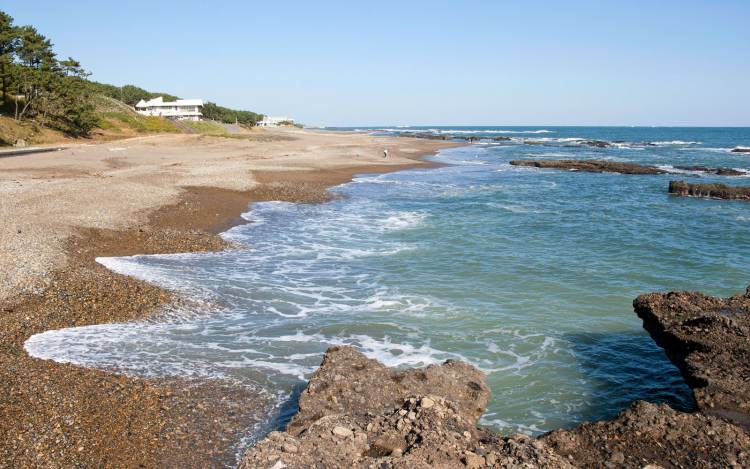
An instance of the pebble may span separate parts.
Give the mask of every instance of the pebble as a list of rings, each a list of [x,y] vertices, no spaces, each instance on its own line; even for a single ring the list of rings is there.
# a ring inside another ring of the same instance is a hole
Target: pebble
[[[433,400],[427,397],[423,397],[421,401],[421,407],[427,409],[433,407],[435,403]]]
[[[351,429],[341,426],[336,426],[332,431],[335,436],[342,438],[347,438],[351,436],[352,436],[353,432]]]

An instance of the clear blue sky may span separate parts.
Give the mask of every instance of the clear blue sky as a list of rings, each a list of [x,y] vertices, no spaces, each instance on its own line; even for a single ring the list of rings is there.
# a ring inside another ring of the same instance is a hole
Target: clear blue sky
[[[194,97],[273,115],[290,115],[310,125],[476,124],[517,125],[750,125],[750,0],[614,1],[402,1],[398,2],[316,1],[124,1],[24,0],[0,2],[0,7],[22,24],[31,24],[52,39],[59,54],[79,59],[96,80],[120,85],[131,83],[188,98]]]

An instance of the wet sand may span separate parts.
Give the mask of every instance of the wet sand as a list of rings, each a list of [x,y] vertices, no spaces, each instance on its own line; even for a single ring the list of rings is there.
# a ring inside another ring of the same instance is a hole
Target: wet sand
[[[179,135],[144,137],[92,145],[77,145],[61,152],[20,156],[0,160],[0,215],[5,221],[0,232],[0,467],[54,466],[139,467],[214,467],[234,462],[238,438],[246,428],[261,421],[266,404],[250,392],[224,383],[177,380],[146,380],[30,358],[23,349],[23,342],[33,334],[51,329],[145,318],[170,301],[179,301],[171,293],[137,280],[108,271],[93,260],[99,256],[219,250],[227,245],[217,234],[237,223],[251,201],[274,200],[318,202],[328,199],[327,187],[348,181],[355,173],[389,171],[430,164],[420,159],[452,144],[444,142],[293,130],[257,131],[244,139]],[[382,149],[389,148],[389,159],[382,159]]]

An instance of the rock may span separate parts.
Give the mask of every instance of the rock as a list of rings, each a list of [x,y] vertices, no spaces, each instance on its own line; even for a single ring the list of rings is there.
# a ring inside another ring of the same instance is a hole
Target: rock
[[[640,175],[649,174],[664,174],[668,171],[652,166],[601,160],[514,160],[510,162],[511,165],[553,169],[564,169],[588,172],[605,173],[638,174]]]
[[[670,181],[668,191],[671,194],[682,196],[687,196],[724,199],[737,200],[750,200],[750,186],[730,186],[722,184],[694,184],[683,181]]]
[[[667,467],[731,467],[731,462],[750,445],[750,436],[740,428],[719,418],[698,413],[681,413],[663,404],[653,404],[639,401],[612,420],[586,423],[569,430],[556,430],[541,436],[541,441],[545,442],[559,455],[568,458],[581,468],[617,467],[640,468],[649,464]],[[746,456],[739,462],[744,467],[750,466],[750,459]]]
[[[689,166],[679,165],[674,167],[674,169],[689,171],[696,171],[725,176],[743,176],[747,174],[746,172],[738,170],[731,168],[727,168],[723,167],[715,168],[703,166]]]
[[[625,462],[625,458],[624,454],[620,451],[617,451],[613,453],[609,459],[610,462],[617,464],[621,464]]]
[[[607,141],[595,140],[590,140],[588,141],[581,141],[580,144],[599,148],[606,148],[612,145],[608,142]]]
[[[351,429],[344,427],[340,426],[336,426],[332,431],[332,433],[340,438],[347,438],[353,435],[353,431]]]
[[[483,467],[485,463],[485,459],[482,457],[470,451],[466,451],[463,460],[464,465],[468,468],[473,469],[477,469]]]
[[[641,295],[634,302],[635,311],[643,321],[643,326],[676,366],[680,369],[688,385],[692,388],[698,407],[706,414],[724,417],[750,429],[750,316],[750,293],[724,298],[711,297],[695,292],[673,292]]]
[[[287,443],[282,446],[282,450],[287,453],[297,453],[298,449],[295,445]]]
[[[384,458],[391,457],[397,467],[462,467],[467,463],[484,465],[484,458],[475,452],[481,443],[488,455],[492,453],[497,464],[511,466],[571,468],[570,464],[556,454],[545,444],[528,437],[503,438],[477,426],[478,420],[484,410],[489,394],[483,373],[472,366],[453,360],[421,369],[391,370],[378,362],[367,358],[352,347],[330,347],[320,367],[312,376],[299,401],[299,410],[281,437],[270,435],[248,450],[240,462],[240,469],[263,467],[268,459],[289,452],[282,450],[294,435],[297,452],[285,457],[284,462],[291,468],[324,467],[334,468],[381,467]],[[337,403],[332,403],[330,396],[338,396]],[[335,381],[336,376],[345,377]]]
[[[17,139],[14,144],[14,147],[20,148],[27,147],[27,142],[23,139]]]
[[[732,148],[731,152],[736,153],[750,153],[750,147],[737,147],[733,149]]]
[[[715,172],[715,174],[719,175],[728,176],[744,176],[748,174],[748,173],[744,171],[740,171],[732,168],[717,168]]]

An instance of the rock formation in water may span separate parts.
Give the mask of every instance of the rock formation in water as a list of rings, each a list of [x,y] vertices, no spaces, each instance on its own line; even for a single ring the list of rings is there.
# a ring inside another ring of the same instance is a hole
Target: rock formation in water
[[[731,152],[736,153],[750,153],[750,147],[737,147],[733,149],[732,148]]]
[[[750,200],[750,187],[746,186],[730,186],[722,184],[694,184],[683,181],[670,181],[668,191],[671,194],[682,196],[688,196],[723,199]]]
[[[674,169],[690,171],[696,171],[708,173],[725,176],[744,176],[748,174],[747,172],[731,168],[727,168],[723,167],[715,168],[703,166],[681,166],[677,165],[679,166],[674,166]]]
[[[665,174],[667,171],[654,166],[642,165],[637,164],[602,160],[514,160],[509,162],[511,165],[532,167],[550,169],[560,169],[602,173],[641,174]]]
[[[462,362],[448,361],[443,364],[396,372],[348,347],[332,347],[327,351],[320,367],[311,378],[307,388],[300,397],[299,410],[284,432],[273,432],[246,453],[239,468],[337,468],[368,467],[411,468],[452,467],[574,467],[540,441],[525,436],[503,437],[477,427],[477,422],[484,410],[489,394],[482,371]]]
[[[670,359],[681,371],[687,383],[693,390],[697,405],[703,413],[726,418],[750,430],[750,286],[746,293],[728,298],[717,298],[694,292],[676,292],[665,294],[654,293],[640,296],[634,302],[635,311],[643,321],[644,327],[655,341],[664,349]]]
[[[691,413],[678,412],[666,405],[638,401],[611,420],[583,424],[569,430],[561,429],[533,438],[521,435],[503,437],[476,426],[490,394],[481,372],[468,364],[452,360],[422,369],[394,371],[348,347],[331,347],[299,400],[299,411],[284,432],[273,432],[246,453],[239,468],[417,468],[444,467],[448,468],[513,467],[595,468],[750,467],[750,286],[745,294],[723,299],[690,292],[654,293],[638,297],[633,304],[646,329],[680,370],[695,394],[698,411]]]
[[[510,165],[534,167],[545,169],[559,169],[588,172],[605,173],[636,174],[669,174],[671,170],[653,166],[603,160],[529,160],[514,160],[510,161]],[[674,170],[680,170],[695,171],[724,176],[743,176],[749,173],[731,168],[726,168],[722,167],[716,168],[704,166],[675,166]]]
[[[590,146],[598,148],[606,148],[611,146],[612,145],[610,142],[598,140],[588,140],[586,141],[581,141],[580,144],[583,145]]]
[[[493,141],[497,142],[502,141],[510,141],[512,137],[502,136],[492,137],[470,136],[458,136],[450,134],[438,134],[427,132],[421,132],[417,133],[403,133],[399,135],[416,138],[432,140],[462,140],[471,143],[482,141]]]

